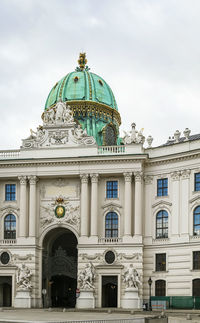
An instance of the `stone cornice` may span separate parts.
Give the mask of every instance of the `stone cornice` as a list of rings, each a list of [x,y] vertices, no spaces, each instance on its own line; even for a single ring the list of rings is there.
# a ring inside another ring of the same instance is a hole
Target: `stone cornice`
[[[86,157],[70,158],[66,159],[62,158],[55,158],[55,160],[51,159],[24,160],[15,161],[9,160],[1,160],[0,163],[0,168],[26,167],[43,166],[55,166],[78,165],[89,164],[87,165],[94,164],[100,164],[98,165],[107,164],[128,163],[143,163],[144,159],[147,157],[143,155],[138,157],[134,156],[119,156],[113,155],[115,156],[109,155],[111,156],[106,156],[102,157],[96,156]]]
[[[200,158],[200,153],[199,149],[192,152],[185,152],[177,154],[177,153],[170,155],[166,155],[159,157],[148,158],[145,162],[145,165],[148,166],[152,166],[166,164],[182,161],[194,159]]]

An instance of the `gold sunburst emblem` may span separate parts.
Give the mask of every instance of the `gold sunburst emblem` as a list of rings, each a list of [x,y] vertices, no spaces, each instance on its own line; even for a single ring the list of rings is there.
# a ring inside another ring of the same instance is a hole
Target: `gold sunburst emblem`
[[[60,205],[56,206],[55,210],[55,214],[57,218],[61,218],[64,217],[65,213],[65,207]]]

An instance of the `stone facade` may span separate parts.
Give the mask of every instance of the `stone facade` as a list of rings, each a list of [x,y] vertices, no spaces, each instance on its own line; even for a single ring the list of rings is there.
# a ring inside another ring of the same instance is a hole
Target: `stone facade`
[[[79,296],[72,306],[85,307],[141,307],[143,300],[149,297],[148,278],[152,278],[152,295],[155,295],[155,283],[159,280],[165,281],[165,296],[191,296],[193,292],[192,288],[194,279],[200,278],[200,270],[193,269],[193,251],[199,251],[200,234],[194,232],[194,211],[200,204],[200,191],[195,189],[195,174],[200,173],[200,139],[190,140],[189,134],[181,139],[177,132],[174,141],[162,146],[152,148],[153,137],[147,137],[148,148],[144,148],[145,138],[141,132],[136,132],[134,123],[130,133],[125,134],[124,145],[116,146],[97,146],[93,137],[89,136],[74,121],[69,107],[63,103],[59,111],[54,106],[54,116],[50,119],[50,114],[44,118],[44,124],[23,141],[20,150],[0,152],[0,306],[32,307],[65,305],[65,296],[59,301],[55,286],[59,286],[59,276],[67,276],[68,296],[72,299]],[[168,216],[167,225],[168,233],[158,235],[157,215],[161,211],[166,211]],[[165,270],[156,270],[156,258],[157,254],[165,254]],[[106,218],[109,213],[119,219],[115,221],[117,233],[111,232]],[[158,182],[162,179],[167,179],[167,194],[158,195]],[[117,188],[113,197],[107,194],[108,182],[115,183]],[[117,303],[109,304],[105,287],[110,294],[112,288],[117,290],[112,292]],[[24,286],[19,284],[21,269],[26,270],[27,278]],[[72,235],[77,242],[77,247],[71,247],[75,252],[70,254],[70,243]],[[7,215],[13,215],[14,226],[7,219]],[[11,185],[15,188],[14,199],[10,194]],[[12,235],[16,229],[16,236]]]

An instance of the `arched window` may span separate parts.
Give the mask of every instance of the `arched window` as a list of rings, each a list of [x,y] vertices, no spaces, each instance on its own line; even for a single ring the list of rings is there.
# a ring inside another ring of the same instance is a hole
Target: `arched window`
[[[168,238],[168,215],[167,211],[163,210],[162,210],[158,212],[156,216],[156,238]]]
[[[165,280],[159,280],[155,281],[155,296],[166,296],[166,284]]]
[[[199,206],[195,208],[193,215],[193,234],[196,235],[200,235],[200,206]]]
[[[110,212],[106,215],[105,220],[105,237],[118,237],[118,215],[114,212]]]
[[[9,214],[5,217],[4,222],[4,239],[16,239],[16,218],[13,214]]]
[[[199,297],[200,295],[200,279],[195,279],[192,281],[193,285],[193,294],[191,294],[195,297]]]

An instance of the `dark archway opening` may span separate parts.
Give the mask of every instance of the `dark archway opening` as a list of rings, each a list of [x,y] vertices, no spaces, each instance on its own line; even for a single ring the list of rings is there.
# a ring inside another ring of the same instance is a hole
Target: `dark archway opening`
[[[0,279],[0,306],[5,307],[11,307],[12,305],[12,277],[10,276],[1,276]]]
[[[118,282],[117,284],[118,277],[116,276],[102,276],[102,307],[117,307],[117,302],[118,286]]]
[[[55,229],[49,232],[46,236],[43,243],[43,265],[42,288],[46,293],[43,297],[43,305],[46,307],[52,306],[55,307],[75,307],[76,303],[77,274],[77,240],[75,236],[71,231],[67,229],[59,228],[60,229]]]

